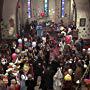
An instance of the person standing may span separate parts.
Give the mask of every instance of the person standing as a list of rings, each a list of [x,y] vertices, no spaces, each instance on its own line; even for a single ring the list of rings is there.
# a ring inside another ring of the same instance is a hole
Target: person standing
[[[38,37],[42,37],[43,35],[43,28],[41,23],[39,23],[36,28],[37,34]]]
[[[60,68],[59,67],[53,78],[53,82],[54,80],[53,85],[53,89],[56,90],[62,90],[62,83],[63,75]]]

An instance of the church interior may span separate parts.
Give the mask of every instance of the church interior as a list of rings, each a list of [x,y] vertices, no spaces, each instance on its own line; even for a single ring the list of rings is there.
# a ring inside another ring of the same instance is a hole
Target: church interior
[[[0,0],[0,90],[90,90],[90,0]]]

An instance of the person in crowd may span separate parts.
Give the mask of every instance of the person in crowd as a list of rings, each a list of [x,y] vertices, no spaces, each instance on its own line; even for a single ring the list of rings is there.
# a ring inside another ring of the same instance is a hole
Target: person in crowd
[[[30,73],[28,76],[28,81],[27,79],[25,83],[27,87],[27,90],[34,90],[34,85],[35,87],[34,83],[34,79]]]
[[[55,74],[53,69],[51,67],[47,67],[47,68],[43,73],[41,79],[41,83],[40,88],[43,90],[53,90],[53,78],[54,74]]]
[[[28,20],[24,27],[24,35],[26,36],[20,36],[15,40],[11,40],[10,42],[4,41],[3,40],[3,45],[1,42],[0,45],[0,90],[35,90],[36,85],[38,85],[38,77],[41,77],[41,83],[39,87],[40,88],[43,90],[75,90],[74,87],[75,84],[76,86],[76,82],[81,79],[85,71],[88,66],[89,62],[89,53],[86,48],[85,50],[84,47],[84,41],[81,37],[81,39],[79,39],[73,36],[73,27],[75,30],[74,26],[72,27],[66,27],[62,24],[63,25],[60,25],[53,23],[49,26],[43,28],[43,22],[38,26],[37,21],[33,21],[30,24]],[[6,44],[9,46],[7,50],[3,49],[4,44]],[[58,32],[55,30],[57,26],[61,29],[59,30],[58,31]],[[32,34],[29,34],[33,31],[31,30],[35,30],[36,31]],[[90,76],[88,73],[87,78]],[[40,31],[38,30],[39,28],[40,30]]]
[[[56,90],[62,90],[62,82],[63,76],[62,72],[60,68],[59,67],[53,78],[54,82],[53,83],[53,89]]]
[[[42,37],[43,35],[43,27],[41,22],[37,25],[36,29],[37,33],[37,36]]]

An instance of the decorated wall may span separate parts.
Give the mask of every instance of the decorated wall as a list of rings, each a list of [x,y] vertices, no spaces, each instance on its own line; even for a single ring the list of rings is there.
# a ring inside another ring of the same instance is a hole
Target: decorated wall
[[[79,29],[79,39],[81,37],[85,39],[90,39],[90,2],[89,4],[90,1],[88,0],[82,0],[84,1],[80,0],[75,0],[77,9],[77,26]]]
[[[4,0],[3,9],[3,14],[2,12],[3,20],[3,21],[6,26],[7,27],[3,27],[2,34],[2,38],[15,38],[16,36],[15,37],[16,33],[16,10],[17,0]]]
[[[88,0],[75,0],[76,4],[77,12],[77,26],[79,29],[79,38],[81,37],[85,39],[89,39],[90,37],[90,10],[89,12],[90,6],[90,1]],[[6,33],[4,32],[8,33],[3,36],[7,37],[5,36],[11,37],[15,37],[16,31],[16,11],[17,1],[19,0],[4,0],[3,10],[3,14],[2,14],[4,22],[5,23],[7,28],[5,28],[5,31],[2,32]],[[19,16],[21,22],[24,23],[25,23],[27,18],[28,18],[28,7],[30,10],[31,14],[30,20],[39,19],[41,19],[41,12],[43,16],[44,8],[44,1],[46,0],[31,0],[31,2],[30,7],[29,7],[28,6],[28,1],[30,1],[30,0],[20,0],[21,5],[19,10],[20,14],[20,18]],[[49,0],[48,5],[49,3],[48,8],[49,14],[48,18],[44,18],[44,19],[48,19],[57,22],[55,21],[59,22],[61,18],[61,0]],[[72,21],[73,15],[72,16],[73,8],[73,0],[64,0],[65,8],[64,6],[65,11],[64,12],[64,16],[63,20],[65,21],[65,24],[68,24],[71,19]],[[13,28],[10,28],[10,26],[13,26]]]
[[[74,0],[76,4],[77,14],[77,20],[76,24],[78,29],[79,29],[79,33],[78,34],[79,38],[88,39],[90,39],[90,0],[82,0],[84,1],[80,0]],[[65,25],[70,24],[68,23],[72,22],[73,18],[75,18],[75,16],[73,14],[73,4],[74,6],[73,0],[65,0],[65,16],[63,18]]]

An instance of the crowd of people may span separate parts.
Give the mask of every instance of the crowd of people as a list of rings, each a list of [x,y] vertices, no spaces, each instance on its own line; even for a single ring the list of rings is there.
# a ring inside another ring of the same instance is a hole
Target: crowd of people
[[[6,47],[4,42],[0,46],[1,50],[0,55],[0,90],[35,90],[35,86],[39,85],[38,84],[37,79],[38,81],[38,77],[41,77],[41,82],[39,86],[39,89],[44,90],[75,90],[75,87],[80,86],[83,75],[89,64],[89,60],[90,58],[89,56],[90,52],[90,48],[86,49],[84,47],[84,41],[82,38],[78,38],[78,30],[75,26],[71,25],[67,27],[63,26],[65,25],[58,24],[60,25],[56,24],[53,23],[47,27],[43,24],[43,26],[40,22],[40,25],[42,25],[43,35],[42,33],[41,35],[42,31],[37,34],[38,30],[36,30],[37,28],[37,24],[36,22],[32,22],[34,23],[30,25],[28,21],[21,33],[23,35],[21,36],[17,35],[17,39],[16,40],[12,40],[9,42],[7,43],[6,41]],[[90,72],[86,72],[88,73],[83,77],[89,79],[90,77]]]

